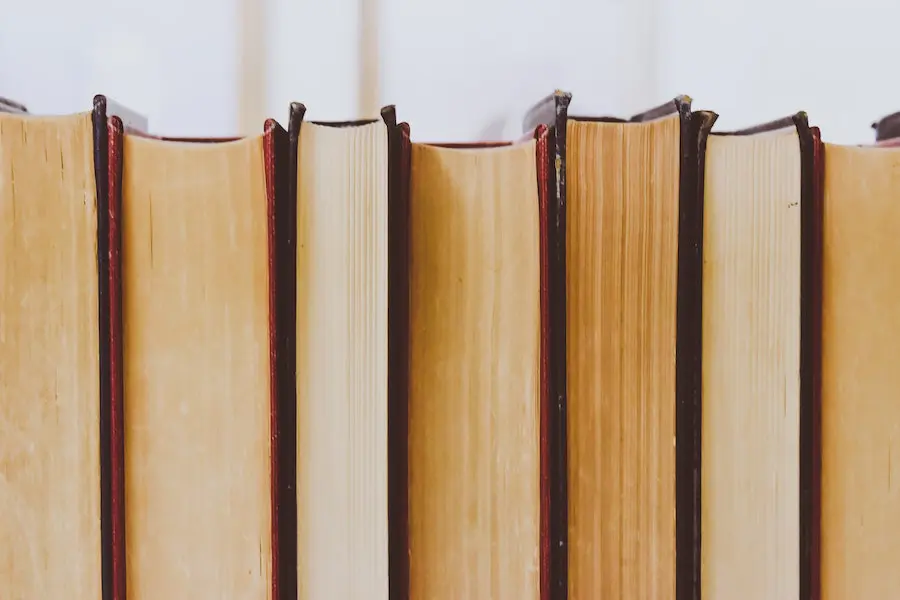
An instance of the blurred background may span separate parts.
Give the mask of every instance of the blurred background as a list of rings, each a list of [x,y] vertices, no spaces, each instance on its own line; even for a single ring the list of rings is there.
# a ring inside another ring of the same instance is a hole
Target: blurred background
[[[864,143],[874,140],[870,122],[900,108],[900,77],[891,76],[888,67],[900,53],[900,36],[896,36],[900,2],[877,0],[549,0],[67,0],[0,0],[0,94],[25,103],[33,113],[62,113],[88,109],[94,93],[103,93],[148,117],[152,132],[165,135],[229,135],[259,132],[265,116],[286,122],[289,101],[304,101],[311,119],[347,119],[375,115],[381,104],[396,103],[399,117],[411,123],[415,140],[452,141],[517,137],[521,115],[530,104],[557,88],[573,92],[573,113],[629,115],[683,93],[694,98],[694,106],[719,112],[719,129],[731,129],[806,110],[829,142]]]

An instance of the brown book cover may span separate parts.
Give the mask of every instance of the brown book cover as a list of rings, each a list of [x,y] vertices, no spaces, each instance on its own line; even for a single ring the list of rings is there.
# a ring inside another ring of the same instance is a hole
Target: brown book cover
[[[123,353],[122,204],[123,168],[127,162],[124,140],[125,134],[175,142],[211,143],[232,141],[238,138],[181,138],[153,136],[146,133],[146,119],[98,95],[94,102],[95,163],[101,219],[98,253],[102,281],[108,282],[108,291],[101,291],[101,339],[106,341],[107,360],[101,360],[101,367],[109,371],[102,401],[102,416],[108,423],[107,451],[103,459],[107,478],[104,484],[105,527],[109,557],[104,557],[104,580],[109,582],[111,600],[125,600],[126,594],[125,446]],[[296,572],[290,557],[295,548],[295,535],[284,535],[295,528],[295,504],[290,477],[295,461],[292,421],[288,418],[294,407],[294,387],[284,359],[290,336],[280,322],[283,317],[284,251],[288,241],[279,226],[282,214],[288,209],[288,133],[275,121],[269,118],[264,125],[263,152],[268,221],[267,230],[269,262],[269,344],[271,526],[271,576],[272,598],[295,598]]]
[[[388,128],[389,155],[388,160],[389,195],[388,220],[388,390],[389,404],[388,408],[389,572],[389,597],[393,600],[405,600],[409,594],[408,515],[408,380],[409,358],[409,219],[410,129],[408,123],[398,123],[395,108],[389,105],[380,112]]]
[[[121,135],[122,123],[117,117],[108,115],[106,97],[97,95],[93,102],[94,165],[98,208],[98,265],[100,282],[101,398],[101,496],[104,557],[102,563],[104,587],[104,597],[113,600],[125,600],[124,554],[124,455],[122,414],[121,289],[120,234],[120,214],[121,146],[114,141]]]
[[[805,271],[804,282],[806,309],[809,313],[804,315],[801,334],[807,339],[807,380],[808,399],[806,412],[801,416],[801,459],[807,462],[801,464],[801,502],[805,502],[806,517],[802,517],[801,542],[801,581],[807,581],[808,599],[817,600],[821,599],[821,566],[822,464],[822,405],[823,287],[824,147],[819,127],[808,127],[806,155],[811,155],[803,170],[810,174],[805,189],[811,198],[809,212],[804,221],[809,233],[803,245]]]
[[[294,349],[291,343],[294,337],[292,316],[296,274],[293,268],[295,256],[293,241],[287,226],[294,202],[290,192],[291,180],[290,153],[290,133],[270,118],[265,124],[264,157],[265,161],[269,223],[270,313],[270,351],[274,361],[271,383],[272,403],[271,423],[272,435],[272,498],[273,598],[277,600],[296,598],[297,582],[296,559],[296,496],[293,491],[296,475],[296,398]]]
[[[100,387],[102,516],[103,542],[104,553],[102,562],[105,599],[121,600],[125,598],[124,445],[123,430],[123,398],[121,248],[121,186],[122,164],[121,139],[124,130],[123,119],[135,131],[146,129],[147,119],[102,95],[93,98],[92,118],[94,142],[94,164],[98,209],[98,267],[101,286],[99,291],[100,309],[100,355],[101,383]]]
[[[821,485],[821,399],[822,355],[822,252],[824,153],[819,127],[810,127],[806,113],[801,112],[791,118],[800,138],[802,158],[801,205],[801,305],[800,456],[800,598],[818,600],[821,596],[819,571],[820,557]]]
[[[700,313],[702,249],[702,217],[703,175],[706,137],[715,119],[714,112],[692,112],[689,98],[681,97],[626,120],[613,117],[584,117],[568,115],[571,94],[558,91],[538,102],[526,115],[522,126],[527,131],[542,123],[549,126],[553,147],[546,170],[550,184],[549,270],[550,356],[550,451],[552,458],[549,476],[551,480],[551,564],[552,598],[561,599],[568,597],[568,504],[567,425],[568,411],[566,349],[566,131],[569,120],[627,123],[641,123],[676,114],[681,120],[681,151],[679,217],[676,379],[676,597],[680,600],[694,600],[699,589],[699,405],[701,361]]]

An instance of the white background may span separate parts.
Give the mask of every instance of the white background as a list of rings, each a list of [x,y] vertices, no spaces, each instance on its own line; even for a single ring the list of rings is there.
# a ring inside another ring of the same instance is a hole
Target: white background
[[[900,54],[900,36],[895,35],[900,3],[887,0],[856,0],[851,4],[831,0],[257,0],[0,0],[0,94],[25,102],[33,112],[62,113],[88,109],[94,93],[104,93],[149,117],[151,131],[173,135],[229,135],[249,132],[268,115],[285,122],[290,100],[303,101],[314,119],[345,119],[372,115],[377,104],[396,103],[400,118],[411,123],[414,138],[422,140],[470,140],[516,136],[521,115],[529,104],[558,87],[574,93],[574,112],[630,115],[684,92],[694,97],[694,106],[719,112],[719,128],[734,128],[807,110],[827,140],[845,143],[871,142],[870,121],[900,108],[900,77],[891,70]],[[259,92],[248,100],[246,71],[257,74]],[[260,19],[256,33],[244,15],[253,13]]]

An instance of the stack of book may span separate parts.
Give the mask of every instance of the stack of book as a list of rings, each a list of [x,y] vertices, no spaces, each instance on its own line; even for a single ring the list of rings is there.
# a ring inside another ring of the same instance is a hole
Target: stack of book
[[[880,120],[872,146],[827,145],[803,113],[735,133],[716,131],[714,112],[694,110],[685,96],[628,119],[568,115],[569,93],[556,92],[533,107],[518,141],[464,144],[417,143],[389,106],[378,120],[307,122],[303,105],[291,105],[287,129],[269,119],[258,136],[235,139],[180,139],[151,136],[141,118],[98,95],[91,112],[44,118],[0,99],[0,598],[96,600],[156,599],[389,600],[423,599],[846,600],[896,597],[900,580],[900,437],[900,115]]]

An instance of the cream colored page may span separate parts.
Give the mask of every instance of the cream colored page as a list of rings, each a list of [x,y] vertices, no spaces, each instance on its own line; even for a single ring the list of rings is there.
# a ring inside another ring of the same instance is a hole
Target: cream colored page
[[[828,145],[826,151],[823,274],[822,486],[821,574],[822,600],[852,600],[896,597],[900,586],[900,392],[900,204],[900,149],[858,148]]]
[[[161,600],[189,598],[268,599],[271,593],[270,384],[267,213],[261,137],[219,144],[165,143],[126,135],[124,150],[123,214],[123,294],[126,493],[126,559],[128,600]]]
[[[680,122],[677,116],[646,124],[622,124],[569,121],[567,128],[567,321],[569,596],[571,600],[607,598],[653,600],[675,597],[675,370],[679,184]]]
[[[801,162],[797,131],[751,136],[710,136],[707,147],[703,233],[703,359],[702,382],[701,585],[704,600],[799,600],[799,485]]]
[[[98,276],[97,271],[97,209],[92,152],[91,114],[52,118],[23,117],[0,114],[0,598],[98,600],[101,593]]]
[[[409,543],[411,597],[418,599],[485,598],[523,600],[539,598],[539,291],[539,229],[534,142],[496,149],[459,150],[417,145],[412,148],[410,255]]]
[[[301,127],[298,176],[297,358],[298,412],[298,549],[300,600],[388,599],[387,442],[387,128],[382,122],[354,127],[334,127],[305,122]]]

